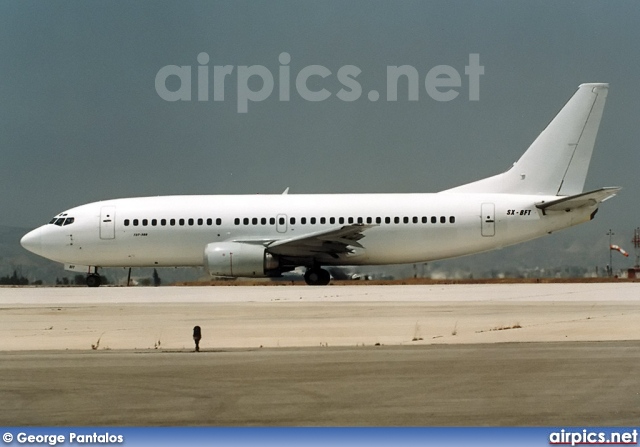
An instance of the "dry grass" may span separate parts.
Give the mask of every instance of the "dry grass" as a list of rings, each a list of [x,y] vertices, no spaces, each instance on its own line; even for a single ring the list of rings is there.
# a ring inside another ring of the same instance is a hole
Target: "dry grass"
[[[475,331],[477,333],[489,332],[494,331],[502,331],[504,330],[519,329],[523,327],[518,323],[516,323],[510,326],[500,326],[486,330]]]

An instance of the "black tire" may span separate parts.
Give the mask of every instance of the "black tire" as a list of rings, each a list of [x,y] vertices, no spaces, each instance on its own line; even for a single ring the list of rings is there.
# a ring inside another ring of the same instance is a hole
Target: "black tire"
[[[331,277],[330,273],[326,270],[322,269],[320,269],[320,281],[318,285],[327,285],[331,282]]]
[[[307,285],[317,286],[320,285],[328,285],[331,279],[330,273],[324,269],[318,268],[308,268],[304,275],[304,278]]]
[[[101,279],[99,275],[93,274],[91,274],[87,276],[86,281],[86,285],[89,287],[99,287],[101,284]]]

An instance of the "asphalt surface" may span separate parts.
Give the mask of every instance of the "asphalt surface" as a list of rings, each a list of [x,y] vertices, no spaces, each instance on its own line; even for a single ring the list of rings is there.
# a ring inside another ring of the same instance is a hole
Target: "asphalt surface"
[[[0,425],[89,425],[164,426],[188,425],[231,426],[567,426],[637,425],[640,416],[640,342],[521,343],[398,347],[309,348],[194,351],[88,351],[0,352]]]

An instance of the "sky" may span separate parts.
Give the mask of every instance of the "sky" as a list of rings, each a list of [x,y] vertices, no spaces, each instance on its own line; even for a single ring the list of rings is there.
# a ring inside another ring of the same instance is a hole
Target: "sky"
[[[73,206],[109,198],[174,194],[230,194],[279,193],[289,186],[291,193],[436,192],[501,172],[513,164],[583,82],[609,82],[610,90],[585,187],[622,186],[624,191],[603,205],[594,222],[564,232],[558,242],[579,261],[598,244],[605,244],[610,227],[616,234],[613,242],[629,249],[633,229],[640,226],[639,190],[640,92],[640,9],[636,1],[349,1],[186,1],[182,2],[0,1],[0,163],[0,225],[30,228],[46,223],[53,215]],[[456,97],[448,101],[435,100],[424,85],[429,71],[443,64],[461,75]],[[397,102],[387,100],[387,66],[413,66],[420,76],[418,101],[408,101],[406,82],[399,82]],[[176,74],[163,80],[167,91],[189,92],[192,100],[167,101],[155,86],[159,72],[166,66],[191,67],[191,89],[185,89]],[[354,101],[340,100],[339,70],[347,65],[357,67],[362,94]],[[310,102],[297,88],[296,79],[307,66],[324,66],[330,75],[309,77],[308,90],[329,91],[328,99]],[[243,77],[260,65],[274,77],[274,88],[264,101],[246,101],[247,113],[239,113],[239,98],[266,89],[259,75],[245,81]],[[483,68],[475,101],[465,68],[476,53]],[[208,100],[200,100],[199,65],[208,69]],[[214,88],[214,68],[232,66],[223,88]],[[290,83],[280,82],[282,66],[289,68]],[[289,85],[289,101],[282,100],[281,85]],[[371,89],[380,93],[377,101],[370,100]],[[199,54],[205,53],[209,60],[199,64]],[[213,98],[224,93],[224,101]]]

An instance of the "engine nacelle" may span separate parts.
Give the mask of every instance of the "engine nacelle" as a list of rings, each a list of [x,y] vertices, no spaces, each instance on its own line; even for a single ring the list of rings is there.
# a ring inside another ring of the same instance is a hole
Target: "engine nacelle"
[[[270,276],[269,273],[276,271],[279,265],[278,259],[271,254],[266,252],[265,248],[261,245],[257,245],[234,242],[222,242],[220,243],[212,243],[207,245],[204,252],[204,263],[211,276],[244,277],[261,277]]]

